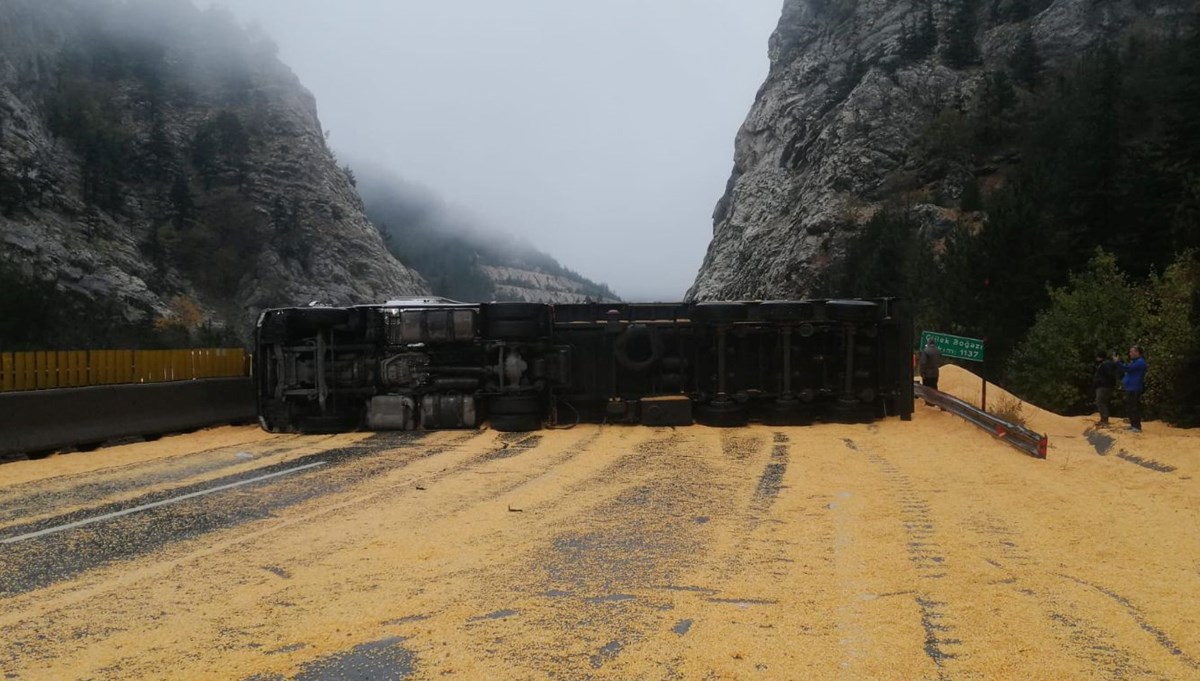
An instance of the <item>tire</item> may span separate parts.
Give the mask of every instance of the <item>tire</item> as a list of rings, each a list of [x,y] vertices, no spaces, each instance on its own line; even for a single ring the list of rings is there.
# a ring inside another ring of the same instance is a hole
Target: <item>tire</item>
[[[663,342],[657,330],[641,324],[632,324],[618,336],[614,344],[614,352],[615,358],[620,365],[628,370],[639,373],[646,371],[659,362],[663,353]],[[630,358],[628,352],[628,343],[645,337],[650,346],[650,353],[648,357],[638,360]]]
[[[694,312],[698,321],[716,324],[730,324],[748,320],[749,306],[744,303],[736,302],[699,302],[694,307]]]
[[[859,300],[831,300],[826,302],[826,310],[827,316],[831,321],[844,322],[868,322],[875,321],[878,317],[880,308],[877,303]]]
[[[263,428],[269,432],[276,433],[296,432],[296,428],[286,404],[273,401],[260,406],[260,422]]]
[[[488,399],[489,424],[492,429],[501,432],[529,432],[541,429],[543,421],[543,412],[542,401],[538,396],[530,395],[504,395]]]
[[[747,409],[743,405],[730,401],[714,402],[695,406],[695,421],[700,424],[711,427],[723,428],[742,427],[747,425],[748,421]]]
[[[781,399],[768,406],[764,418],[764,423],[771,426],[798,426],[811,425],[813,421],[813,415],[811,407],[794,399]]]
[[[517,341],[524,341],[537,340],[542,336],[540,323],[535,320],[491,320],[488,325],[487,337],[494,340]]]
[[[488,421],[491,429],[501,432],[528,432],[540,430],[542,426],[542,420],[539,414],[501,414],[492,416]]]
[[[527,395],[504,395],[490,398],[487,403],[488,411],[490,416],[503,415],[532,415],[540,417],[542,410],[542,402],[537,396]]]
[[[803,321],[812,319],[813,314],[812,303],[793,301],[763,301],[758,307],[760,317],[766,321]]]
[[[847,424],[853,424],[870,423],[876,419],[872,405],[855,401],[847,401],[839,400],[830,407],[829,416],[832,422]]]

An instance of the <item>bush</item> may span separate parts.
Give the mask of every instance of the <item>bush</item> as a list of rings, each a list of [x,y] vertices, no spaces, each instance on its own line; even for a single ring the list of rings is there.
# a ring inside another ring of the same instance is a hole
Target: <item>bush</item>
[[[1085,271],[1071,276],[1066,287],[1049,290],[1050,303],[1037,317],[1035,323],[1010,357],[1006,374],[1011,390],[1026,400],[1060,413],[1087,413],[1095,350],[1127,347],[1138,339],[1147,327],[1149,316],[1146,299],[1121,271],[1112,255],[1098,249]]]
[[[1013,398],[1001,397],[995,401],[994,406],[987,411],[995,416],[1012,424],[1022,426],[1027,425],[1027,418],[1023,411],[1023,406],[1021,401]]]
[[[1183,255],[1160,276],[1153,276],[1148,286],[1148,300],[1152,313],[1145,335],[1147,358],[1150,368],[1148,372],[1145,402],[1146,411],[1177,425],[1191,426],[1200,425],[1200,393],[1195,378],[1200,370],[1200,337],[1197,327],[1198,290],[1200,286],[1200,263],[1193,252]]]

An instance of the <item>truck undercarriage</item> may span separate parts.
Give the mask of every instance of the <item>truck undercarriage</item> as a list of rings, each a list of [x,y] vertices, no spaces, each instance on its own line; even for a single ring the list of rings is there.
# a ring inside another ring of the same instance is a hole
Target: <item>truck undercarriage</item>
[[[254,363],[260,422],[268,431],[315,433],[352,431],[475,428],[485,422],[500,431],[530,431],[545,427],[568,427],[578,422],[735,427],[754,421],[775,425],[805,425],[815,421],[864,422],[887,416],[911,417],[913,406],[911,371],[912,322],[901,300],[900,299],[621,304],[458,303],[440,299],[418,299],[344,308],[316,307],[267,310],[259,319]]]

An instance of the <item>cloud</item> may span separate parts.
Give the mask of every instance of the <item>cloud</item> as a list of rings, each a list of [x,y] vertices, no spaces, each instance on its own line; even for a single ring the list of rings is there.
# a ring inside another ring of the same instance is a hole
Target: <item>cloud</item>
[[[523,237],[586,276],[609,283],[622,296],[635,299],[677,299],[689,287],[711,238],[711,214],[732,169],[733,140],[767,71],[766,43],[779,17],[781,0],[616,0],[583,3],[542,0],[432,2],[373,0],[334,3],[312,0],[222,0],[241,21],[257,21],[279,46],[280,56],[314,92],[333,145],[343,156],[370,161],[426,186],[449,203],[480,217],[480,222]]]

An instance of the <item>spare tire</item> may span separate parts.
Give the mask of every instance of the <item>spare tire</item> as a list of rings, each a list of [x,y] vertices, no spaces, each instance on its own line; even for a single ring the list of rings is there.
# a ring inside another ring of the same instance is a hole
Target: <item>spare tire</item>
[[[623,331],[617,338],[614,344],[614,354],[617,361],[622,367],[635,372],[643,372],[651,368],[661,359],[663,352],[663,342],[657,330],[642,324],[632,324]],[[629,342],[644,339],[649,345],[649,354],[641,359],[634,359],[629,356]]]
[[[739,302],[701,302],[694,305],[694,313],[697,321],[718,324],[729,324],[746,321],[749,313],[749,305]]]

